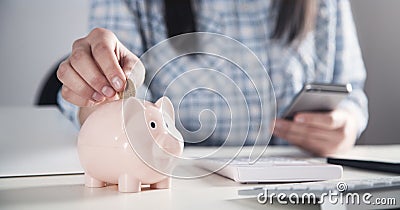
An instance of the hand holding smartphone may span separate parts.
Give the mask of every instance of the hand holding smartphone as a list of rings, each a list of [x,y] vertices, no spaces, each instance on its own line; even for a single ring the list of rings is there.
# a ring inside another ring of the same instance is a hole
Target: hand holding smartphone
[[[313,112],[311,111],[320,112],[325,112],[334,110],[340,102],[350,94],[352,90],[351,84],[330,84],[312,83],[304,85],[303,89],[297,95],[294,99],[291,104],[284,113],[282,117],[289,120],[293,120],[296,113],[301,112]]]

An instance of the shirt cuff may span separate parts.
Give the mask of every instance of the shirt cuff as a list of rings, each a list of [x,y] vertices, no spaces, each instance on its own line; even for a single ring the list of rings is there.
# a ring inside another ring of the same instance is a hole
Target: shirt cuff
[[[77,106],[67,101],[62,97],[61,93],[61,89],[60,89],[57,96],[57,101],[61,110],[61,111],[63,114],[65,116],[79,129],[81,126],[79,119],[79,112],[80,108]]]

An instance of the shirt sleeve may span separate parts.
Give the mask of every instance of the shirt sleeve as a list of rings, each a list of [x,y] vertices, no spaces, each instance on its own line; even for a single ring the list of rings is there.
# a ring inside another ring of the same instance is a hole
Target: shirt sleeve
[[[121,42],[125,46],[136,55],[139,56],[145,51],[143,44],[145,40],[141,35],[139,27],[140,23],[140,11],[144,6],[143,1],[135,0],[90,0],[89,25],[89,29],[91,30],[95,28],[105,28],[113,32]],[[75,124],[78,128],[81,126],[78,118],[79,108],[78,106],[74,105],[63,99],[61,95],[61,89],[58,94],[57,101],[63,114]],[[138,98],[142,98],[146,95],[146,100],[151,100],[151,94],[146,85],[142,85],[138,90],[137,95]]]
[[[146,41],[145,37],[141,36],[140,27],[143,23],[146,16],[143,14],[144,1],[136,0],[91,0],[89,23],[89,29],[91,30],[98,27],[107,29],[113,32],[121,42],[125,46],[132,52],[136,55],[139,56],[146,50],[142,43]]]
[[[79,115],[79,107],[71,103],[70,103],[63,98],[61,94],[61,89],[60,89],[57,96],[57,102],[63,115],[67,117],[77,128],[80,128],[81,124],[80,123],[78,113]]]
[[[368,122],[368,101],[365,93],[363,90],[366,77],[366,69],[363,61],[356,30],[351,10],[350,4],[348,0],[338,0],[336,39],[336,51],[334,69],[333,82],[338,83],[352,83],[353,90],[349,97],[344,102],[340,104],[341,107],[349,110],[355,114],[360,125],[358,135],[360,135],[365,129]]]

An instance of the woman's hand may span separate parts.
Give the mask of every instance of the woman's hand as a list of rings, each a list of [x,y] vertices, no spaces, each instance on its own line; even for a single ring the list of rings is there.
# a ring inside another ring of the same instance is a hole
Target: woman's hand
[[[138,58],[119,42],[117,38],[112,32],[105,29],[98,28],[93,30],[85,37],[77,40],[73,43],[71,56],[60,65],[57,71],[58,79],[63,83],[62,90],[62,94],[63,98],[71,103],[81,107],[89,107],[103,102],[106,100],[113,100],[116,93],[122,91],[125,85],[126,76],[138,60]]]
[[[319,156],[325,156],[348,150],[353,147],[356,139],[358,130],[355,116],[348,111],[342,109],[338,109],[327,113],[320,113],[310,112],[300,113],[296,115],[293,121],[278,119],[275,126],[274,135],[278,137],[286,140],[290,143]]]

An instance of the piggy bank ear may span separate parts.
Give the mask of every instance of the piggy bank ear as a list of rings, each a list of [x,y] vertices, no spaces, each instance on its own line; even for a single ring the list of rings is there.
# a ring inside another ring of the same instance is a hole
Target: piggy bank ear
[[[160,108],[163,114],[164,112],[166,113],[171,117],[173,121],[175,121],[174,108],[172,103],[168,97],[162,96],[164,97],[162,97],[156,101],[155,106],[156,104],[156,107]]]

